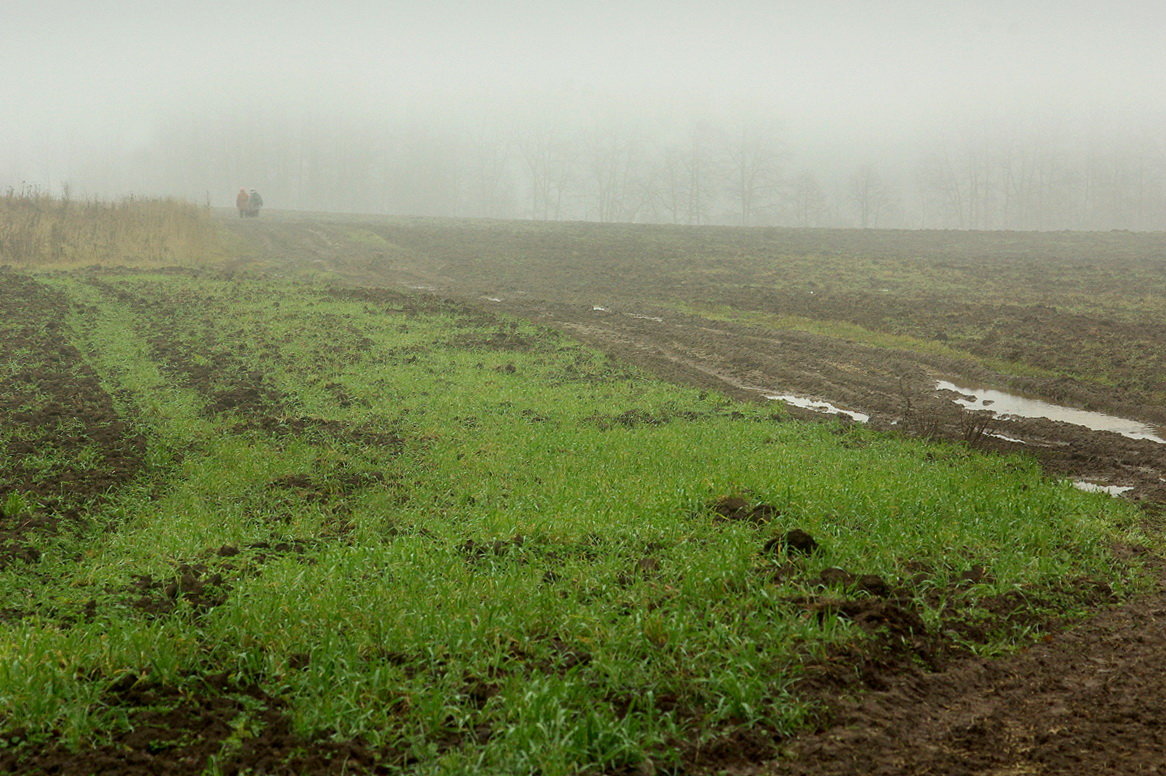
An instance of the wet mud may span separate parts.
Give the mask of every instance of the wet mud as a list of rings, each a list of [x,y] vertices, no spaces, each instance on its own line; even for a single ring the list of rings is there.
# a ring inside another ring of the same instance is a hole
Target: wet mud
[[[0,566],[35,562],[40,554],[24,540],[31,531],[53,531],[59,520],[78,520],[109,491],[132,480],[144,467],[145,441],[118,413],[116,406],[81,353],[69,343],[66,330],[70,304],[61,295],[30,278],[0,271],[0,308],[5,314],[0,326],[0,358],[14,370],[0,381],[0,459],[5,462],[0,471]]]
[[[1036,457],[1051,475],[1134,487],[1131,499],[1166,504],[1166,445],[1041,418],[993,418],[967,412],[934,390],[934,374],[958,374],[970,365],[938,357],[918,356],[828,339],[801,332],[772,332],[674,315],[667,322],[650,324],[621,317],[594,319],[590,313],[567,306],[543,304],[537,312],[541,321],[553,320],[577,338],[630,359],[667,379],[723,391],[743,400],[763,400],[776,386],[804,395],[826,397],[833,405],[868,416],[871,427],[926,437],[965,442],[978,449],[1005,453],[1020,452]],[[789,412],[806,419],[838,417],[790,406]],[[1090,391],[1077,390],[1078,397]]]
[[[129,710],[126,725],[106,743],[72,752],[55,746],[28,742],[18,751],[0,749],[0,773],[59,774],[63,776],[188,776],[205,772],[216,761],[219,774],[266,774],[286,776],[305,774],[390,774],[389,763],[402,765],[406,758],[399,754],[373,751],[358,741],[333,742],[326,736],[306,738],[293,731],[285,703],[262,690],[257,684],[241,682],[224,674],[193,678],[181,685],[159,683],[146,676],[126,675],[111,682],[104,699],[108,705]],[[242,726],[261,731],[232,745]],[[5,735],[10,742],[20,742],[27,734],[21,730],[8,730]]]
[[[89,283],[136,313],[139,330],[150,346],[151,356],[176,384],[192,389],[204,399],[203,413],[208,416],[230,414],[237,418],[236,431],[257,431],[276,436],[300,436],[318,439],[324,438],[397,450],[404,443],[401,437],[382,428],[357,428],[339,421],[302,415],[267,375],[249,365],[246,355],[249,351],[277,355],[281,342],[270,341],[262,332],[238,332],[239,338],[223,341],[222,317],[214,313],[215,300],[168,295],[163,289],[126,287],[104,281],[99,273],[90,277]],[[362,334],[340,321],[330,328],[337,341],[336,351],[327,355],[334,360],[349,348],[366,352],[372,345]],[[339,384],[329,383],[324,386],[343,406],[353,401]],[[369,301],[384,301],[384,295],[368,295]],[[399,301],[404,297],[394,294],[392,299]]]
[[[884,656],[838,655],[840,676],[831,677],[829,667],[820,668],[821,696],[834,684],[834,697],[819,729],[783,743],[779,759],[738,769],[737,773],[818,776],[826,774],[1001,774],[1156,773],[1166,764],[1166,734],[1159,723],[1166,708],[1166,609],[1160,592],[1121,607],[1107,609],[1069,630],[1051,634],[1017,656],[995,660],[967,657],[931,671],[917,664],[887,665]],[[856,693],[855,674],[866,691]]]

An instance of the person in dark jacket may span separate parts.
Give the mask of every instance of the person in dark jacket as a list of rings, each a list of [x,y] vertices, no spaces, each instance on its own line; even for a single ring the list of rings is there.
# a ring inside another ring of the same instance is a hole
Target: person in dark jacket
[[[251,189],[249,193],[249,214],[252,217],[257,217],[261,208],[263,205],[263,201],[261,196],[255,189]]]

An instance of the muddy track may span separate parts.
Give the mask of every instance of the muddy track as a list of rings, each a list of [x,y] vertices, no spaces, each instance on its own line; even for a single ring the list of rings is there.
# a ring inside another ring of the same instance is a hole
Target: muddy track
[[[309,274],[347,285],[404,288],[457,298],[536,320],[636,363],[669,380],[724,391],[739,399],[765,401],[767,395],[789,394],[821,400],[867,416],[876,428],[968,442],[982,450],[1033,454],[1053,476],[1130,489],[1125,497],[1151,504],[1166,505],[1166,445],[1043,419],[999,418],[981,426],[934,388],[938,378],[964,384],[994,385],[1050,401],[1158,424],[1166,423],[1166,408],[1146,401],[1147,391],[1161,387],[1166,325],[1062,314],[1042,305],[972,304],[950,299],[902,300],[881,295],[797,294],[752,288],[746,275],[731,283],[694,280],[669,269],[688,256],[623,235],[620,227],[573,225],[544,233],[535,226],[473,226],[472,222],[405,221],[384,227],[352,217],[273,216],[232,226],[252,251],[238,265],[291,275]],[[697,304],[711,301],[747,311],[789,313],[862,325],[890,334],[930,332],[941,342],[959,342],[968,357],[878,347],[798,330],[782,330],[685,315],[660,305],[668,300]],[[1083,348],[1073,338],[1090,343],[1091,358],[1122,345],[1106,368],[1119,377],[1113,384],[1062,377],[1011,378],[993,372],[974,357],[1009,359],[1054,369]],[[732,231],[711,230],[709,244],[684,250],[715,250],[730,256],[745,250],[732,243]],[[867,239],[873,254],[894,252],[881,236],[844,235],[833,240]],[[373,246],[350,238],[356,228],[376,228],[381,242]],[[507,258],[516,250],[531,250],[535,272]],[[1066,261],[1087,261],[1092,242],[1087,242]],[[978,339],[966,339],[963,329],[987,329]],[[723,276],[726,262],[709,264]],[[822,417],[814,412],[793,410],[805,417]],[[795,231],[789,239],[810,239]]]
[[[25,530],[49,530],[62,518],[73,519],[82,515],[87,506],[136,476],[144,468],[145,440],[118,414],[113,401],[79,351],[68,342],[65,329],[70,304],[63,296],[29,278],[0,272],[0,306],[6,318],[0,326],[0,347],[7,362],[20,370],[5,376],[0,387],[0,455],[6,462],[0,473],[0,494],[20,493],[36,506],[20,515],[3,515],[0,531],[0,566],[13,559],[28,559],[33,551],[20,540]]]
[[[827,726],[789,742],[782,759],[743,769],[739,773],[808,776],[859,774],[894,776],[913,774],[1125,774],[1160,773],[1166,766],[1166,729],[1160,724],[1166,709],[1166,592],[1161,588],[1153,594],[1100,613],[1069,631],[1053,636],[1008,659],[963,661],[935,674],[910,668],[888,678],[885,685],[874,691],[842,696],[833,705]]]
[[[1021,452],[1035,456],[1050,474],[1076,480],[1134,486],[1131,497],[1150,503],[1166,503],[1166,445],[1043,419],[997,418],[981,429],[949,398],[936,394],[932,387],[937,376],[981,371],[950,359],[898,352],[829,339],[795,331],[778,333],[675,315],[638,318],[615,312],[581,311],[573,307],[544,305],[510,306],[515,311],[560,327],[581,340],[634,360],[665,379],[719,389],[746,400],[764,400],[766,396],[786,393],[826,399],[837,406],[868,415],[874,427],[931,437],[965,441],[982,450],[1004,453]],[[801,410],[802,417],[822,417],[819,413]]]
[[[343,238],[351,222],[277,217],[236,226],[255,250],[242,266],[327,278],[342,285],[405,287],[467,300],[536,320],[675,381],[723,391],[740,399],[764,401],[767,394],[786,393],[818,398],[867,415],[876,428],[965,441],[984,450],[1033,454],[1053,476],[1135,487],[1127,496],[1147,505],[1147,519],[1154,522],[1166,503],[1166,445],[1046,420],[1000,419],[979,427],[933,386],[939,378],[1011,387],[1034,396],[1161,424],[1166,420],[1166,408],[1144,401],[1148,391],[1159,390],[1166,335],[1163,326],[1088,319],[1030,306],[978,308],[952,304],[919,311],[907,304],[880,308],[874,296],[840,301],[833,311],[801,310],[896,333],[900,318],[914,316],[912,335],[932,328],[938,341],[956,340],[967,354],[1061,367],[1081,336],[1121,345],[1125,352],[1103,366],[1118,376],[1107,385],[1062,378],[1007,380],[970,357],[924,355],[795,331],[781,331],[681,315],[652,303],[667,295],[692,302],[713,301],[765,312],[794,302],[753,291],[735,300],[717,296],[717,288],[686,286],[660,270],[654,298],[635,291],[646,270],[632,266],[642,256],[654,257],[652,246],[637,246],[634,262],[614,242],[585,278],[558,269],[557,256],[577,261],[577,244],[548,246],[539,236],[528,240],[530,250],[547,253],[546,272],[521,275],[506,267],[503,250],[471,235],[425,242],[412,227],[379,230],[387,245],[363,251]],[[1157,773],[1166,769],[1166,575],[1156,560],[1132,551],[1157,569],[1159,588],[1119,607],[1098,602],[1098,613],[1069,630],[1055,631],[1019,655],[992,660],[966,658],[926,666],[904,641],[872,644],[869,651],[824,662],[803,689],[826,703],[817,729],[779,744],[783,757],[733,766],[730,772],[756,774],[1012,774]],[[871,255],[896,252],[891,238],[855,234],[840,239],[868,240]],[[981,260],[939,243],[937,258],[953,265]],[[1086,238],[1078,262],[1093,261],[1090,245],[1120,238]],[[996,238],[973,235],[963,239],[974,246]],[[989,328],[978,340],[960,329]],[[566,230],[576,239],[590,230],[582,226]],[[1147,249],[1141,244],[1128,248],[1140,257]],[[821,307],[821,300],[796,302]]]
[[[299,415],[289,398],[278,389],[269,377],[249,365],[253,351],[262,350],[270,355],[278,355],[280,345],[262,331],[236,332],[234,338],[222,339],[221,319],[216,315],[214,299],[189,297],[175,298],[157,291],[127,288],[90,276],[88,283],[136,314],[138,331],[149,345],[151,357],[174,383],[194,390],[204,401],[203,414],[209,416],[230,413],[239,420],[234,428],[257,430],[274,435],[309,434],[359,444],[370,444],[398,449],[402,441],[398,435],[379,429],[354,428],[338,421]],[[371,346],[363,334],[339,321],[331,321],[339,353],[341,344],[364,350]],[[348,400],[339,384],[329,384],[324,387],[334,393],[341,402]],[[336,352],[320,356],[336,358]]]

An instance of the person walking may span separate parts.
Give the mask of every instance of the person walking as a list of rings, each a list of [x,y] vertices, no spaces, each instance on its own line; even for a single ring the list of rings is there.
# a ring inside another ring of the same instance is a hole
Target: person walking
[[[263,201],[261,196],[255,189],[251,189],[249,195],[249,215],[253,217],[257,217],[261,208],[263,205]]]
[[[241,188],[236,197],[236,205],[239,212],[239,217],[241,218],[247,215],[250,207],[250,196],[245,188]]]

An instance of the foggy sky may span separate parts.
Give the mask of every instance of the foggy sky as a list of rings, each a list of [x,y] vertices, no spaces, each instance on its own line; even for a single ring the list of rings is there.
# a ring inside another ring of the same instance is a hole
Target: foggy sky
[[[279,116],[300,111],[327,126],[431,115],[433,120],[470,121],[492,112],[507,112],[529,96],[571,89],[630,117],[659,106],[743,122],[771,122],[781,127],[784,146],[800,149],[807,160],[887,155],[955,131],[1004,125],[1056,126],[1081,121],[1102,132],[1141,127],[1152,133],[1166,128],[1166,4],[1158,0],[1090,2],[1067,0],[901,0],[701,1],[689,0],[434,0],[430,2],[215,0],[180,5],[166,0],[101,3],[78,0],[0,0],[0,187],[28,182],[55,188],[64,183],[101,193],[103,181],[78,179],[78,161],[99,153],[113,158],[155,146],[166,124],[248,114]]]

